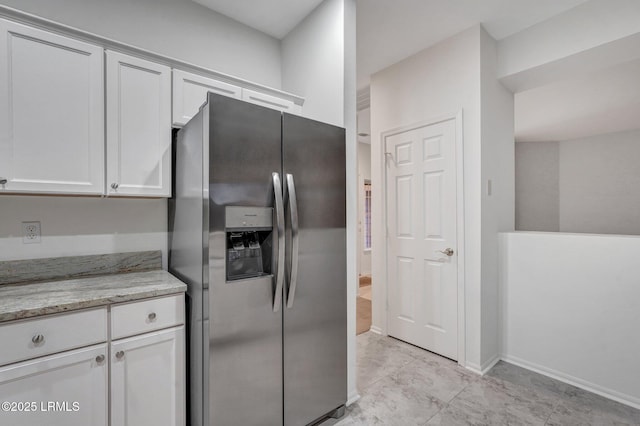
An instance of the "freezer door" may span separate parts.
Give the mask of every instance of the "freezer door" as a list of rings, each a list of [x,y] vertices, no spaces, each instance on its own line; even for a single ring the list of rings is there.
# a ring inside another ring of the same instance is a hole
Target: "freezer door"
[[[346,219],[345,134],[343,129],[284,113],[283,118],[283,166],[288,189],[285,202],[288,225],[287,258],[287,276],[283,306],[284,322],[284,426],[297,426],[309,424],[346,403],[347,391],[346,344],[347,340],[346,295]]]
[[[282,425],[282,311],[274,299],[277,265],[273,262],[270,275],[244,279],[227,280],[226,267],[227,244],[225,214],[226,206],[272,208],[277,211],[274,201],[274,173],[281,177],[281,113],[226,97],[210,94],[209,99],[209,250],[209,297],[205,317],[209,317],[208,336],[208,425],[257,425],[261,426]],[[271,253],[278,253],[277,246]]]

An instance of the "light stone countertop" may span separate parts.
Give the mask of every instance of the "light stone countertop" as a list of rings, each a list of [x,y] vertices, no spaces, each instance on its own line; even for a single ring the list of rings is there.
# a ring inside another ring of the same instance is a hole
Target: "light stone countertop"
[[[161,270],[126,273],[67,280],[0,286],[0,322],[29,318],[38,316],[112,304],[159,296],[181,293],[186,291],[187,286],[168,272]]]

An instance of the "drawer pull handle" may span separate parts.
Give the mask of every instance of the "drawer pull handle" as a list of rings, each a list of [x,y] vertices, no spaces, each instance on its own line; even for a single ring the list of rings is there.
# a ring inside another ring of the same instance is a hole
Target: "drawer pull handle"
[[[40,343],[44,342],[44,336],[40,334],[39,334],[32,337],[32,342],[37,345],[38,344],[42,344]]]
[[[103,355],[98,355],[95,359],[98,364],[102,363],[103,361],[104,363],[105,357],[104,355]]]
[[[150,321],[154,321],[156,318],[156,314],[157,313],[153,312],[149,314],[148,313],[148,318]]]
[[[124,356],[124,351],[117,351],[115,355],[117,359],[122,359]]]

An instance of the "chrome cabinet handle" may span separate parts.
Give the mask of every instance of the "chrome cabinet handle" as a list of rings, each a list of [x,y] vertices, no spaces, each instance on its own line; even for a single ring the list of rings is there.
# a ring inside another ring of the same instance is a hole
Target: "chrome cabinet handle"
[[[115,355],[117,359],[122,359],[124,356],[124,351],[117,351]]]
[[[274,190],[277,228],[278,252],[275,292],[274,296],[273,309],[274,312],[278,312],[282,304],[282,290],[284,278],[285,248],[284,214],[283,197],[282,187],[280,177],[277,172],[273,172],[272,177]]]
[[[38,334],[32,337],[32,343],[37,344],[39,344],[43,342],[44,341],[44,337],[42,334]]]
[[[297,203],[297,199],[295,187],[294,178],[292,174],[286,174],[289,206],[291,218],[291,233],[292,237],[291,260],[291,264],[289,274],[289,288],[287,296],[287,307],[292,308],[294,302],[297,283],[298,268],[299,246],[299,221]]]
[[[105,358],[105,356],[103,355],[98,355],[95,359],[97,363],[101,363],[104,362]]]
[[[114,182],[114,183],[111,184],[111,188],[115,190],[116,189],[119,187],[119,184]]]
[[[150,321],[154,321],[156,318],[156,313],[154,312],[148,314],[148,318]]]
[[[438,250],[437,252],[444,254],[450,257],[453,256],[454,252],[454,250],[450,248],[448,248],[444,250]]]
[[[4,185],[9,181],[5,178],[1,178],[0,176],[0,185]]]

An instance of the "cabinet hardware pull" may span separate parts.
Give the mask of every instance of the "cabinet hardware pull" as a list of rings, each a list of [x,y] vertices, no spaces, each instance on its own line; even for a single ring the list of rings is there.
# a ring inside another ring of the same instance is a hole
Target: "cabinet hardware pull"
[[[111,188],[115,190],[116,189],[119,187],[119,184],[114,182],[114,183],[111,184]]]
[[[117,359],[122,359],[124,356],[124,351],[117,351],[115,355]]]
[[[0,185],[4,185],[9,181],[6,178],[0,178]]]
[[[105,360],[105,356],[103,355],[98,355],[95,360],[96,360],[97,363],[101,363]]]
[[[151,322],[152,321],[156,319],[156,314],[157,313],[153,312],[149,314],[148,313],[148,318]]]
[[[32,337],[32,342],[35,344],[39,344],[43,342],[44,340],[44,336],[40,334],[39,334]]]

